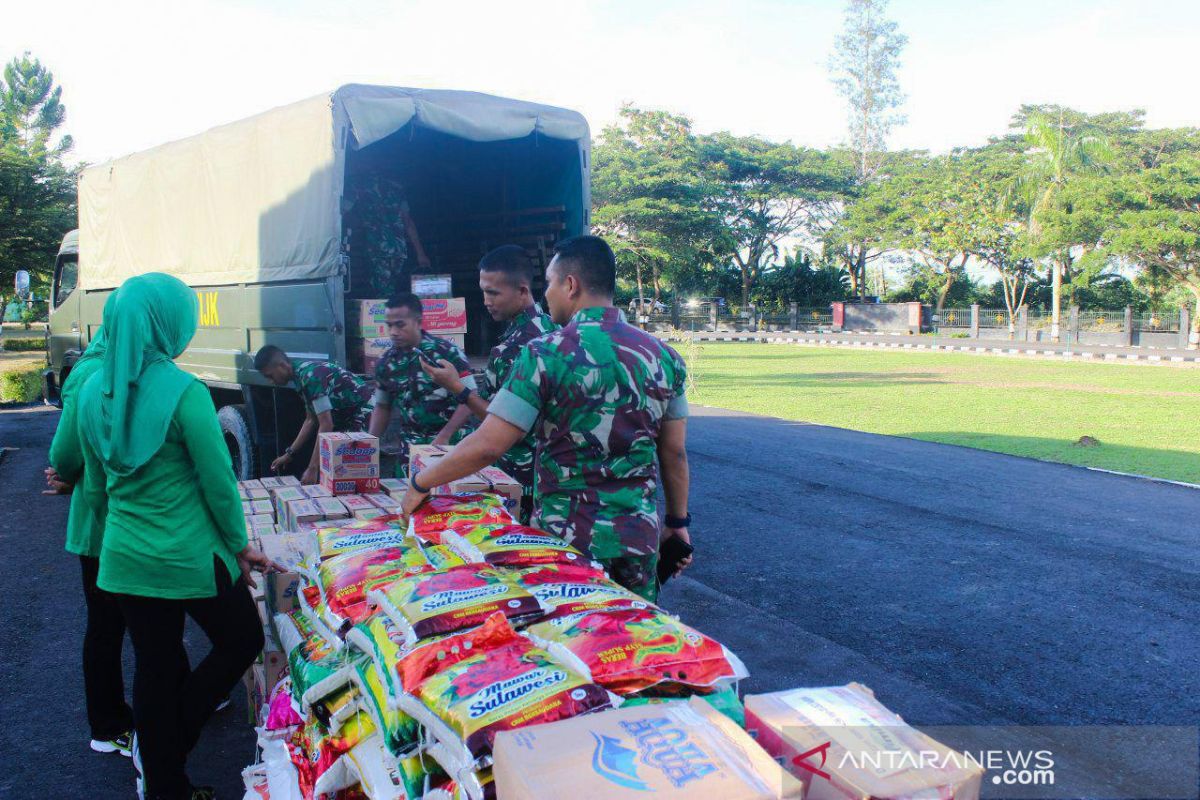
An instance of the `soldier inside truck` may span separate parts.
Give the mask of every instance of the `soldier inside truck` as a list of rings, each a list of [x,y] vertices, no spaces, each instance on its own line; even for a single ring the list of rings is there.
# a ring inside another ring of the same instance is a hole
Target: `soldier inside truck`
[[[344,195],[346,199],[344,226],[345,248],[350,259],[351,275],[350,296],[363,299],[386,298],[402,291],[408,291],[412,265],[425,272],[431,265],[412,215],[404,182],[397,174],[361,173],[349,177]]]

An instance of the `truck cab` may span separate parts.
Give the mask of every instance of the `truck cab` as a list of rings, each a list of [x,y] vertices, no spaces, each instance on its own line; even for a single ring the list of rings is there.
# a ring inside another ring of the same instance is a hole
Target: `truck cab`
[[[43,373],[43,397],[48,404],[61,406],[60,389],[74,364],[90,339],[81,328],[80,302],[82,293],[76,291],[78,284],[78,245],[79,233],[77,229],[66,233],[60,245],[53,268],[49,323],[47,334],[47,362],[49,366]]]

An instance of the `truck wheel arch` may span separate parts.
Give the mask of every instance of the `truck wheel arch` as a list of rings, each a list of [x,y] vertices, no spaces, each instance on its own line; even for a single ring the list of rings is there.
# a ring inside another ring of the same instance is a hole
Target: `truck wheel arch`
[[[227,446],[229,449],[234,471],[239,480],[249,479],[257,475],[257,449],[248,410],[245,404],[229,404],[221,407],[217,413],[218,421]]]

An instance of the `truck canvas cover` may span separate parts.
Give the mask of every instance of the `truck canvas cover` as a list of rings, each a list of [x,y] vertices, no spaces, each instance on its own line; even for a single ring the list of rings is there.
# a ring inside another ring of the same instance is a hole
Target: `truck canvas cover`
[[[325,94],[84,170],[79,187],[80,285],[85,289],[113,288],[130,276],[150,271],[167,272],[196,287],[320,279],[339,274],[342,196],[346,151],[367,147],[410,123],[470,141],[484,142],[538,136],[578,142],[585,165],[590,135],[585,119],[577,112],[473,92],[349,85]]]

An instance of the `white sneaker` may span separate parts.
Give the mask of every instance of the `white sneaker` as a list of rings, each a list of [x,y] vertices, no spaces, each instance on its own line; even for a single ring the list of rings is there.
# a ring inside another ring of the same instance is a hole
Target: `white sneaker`
[[[94,739],[90,740],[90,748],[97,753],[118,753],[127,757],[131,757],[131,746],[132,732],[127,732],[108,740],[98,740]]]

